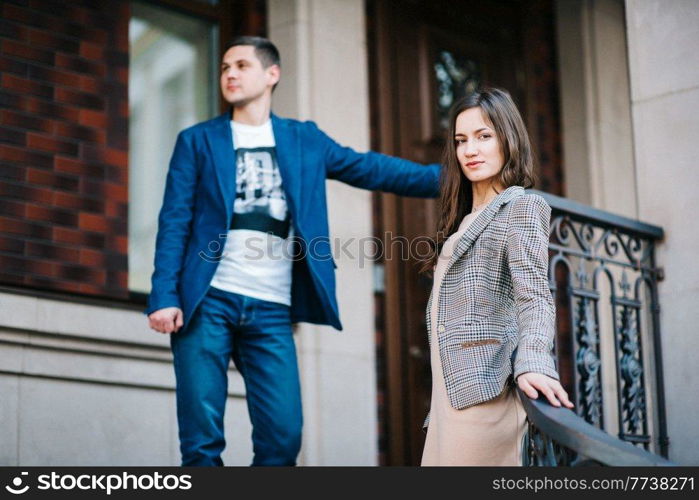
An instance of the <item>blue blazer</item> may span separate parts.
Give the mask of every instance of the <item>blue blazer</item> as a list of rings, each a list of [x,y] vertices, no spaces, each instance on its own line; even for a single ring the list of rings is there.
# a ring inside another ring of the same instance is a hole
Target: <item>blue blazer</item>
[[[291,321],[331,325],[341,331],[335,288],[335,277],[329,237],[325,179],[336,179],[357,187],[416,197],[435,197],[438,192],[439,164],[423,165],[373,152],[359,153],[338,144],[319,129],[315,123],[285,119],[272,115],[272,125],[275,138],[277,159],[299,251],[303,258],[295,259],[292,270]],[[185,329],[206,293],[221,257],[227,232],[232,220],[236,185],[235,155],[230,124],[230,112],[182,131],[178,136],[170,164],[159,222],[155,255],[155,267],[146,314],[168,306],[183,309]]]

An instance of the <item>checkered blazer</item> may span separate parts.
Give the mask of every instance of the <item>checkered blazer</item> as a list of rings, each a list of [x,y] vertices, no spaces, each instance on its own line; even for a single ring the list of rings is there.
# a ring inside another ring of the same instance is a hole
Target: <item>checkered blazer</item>
[[[438,315],[436,321],[439,350],[447,392],[452,407],[461,409],[487,401],[499,395],[512,374],[515,378],[524,372],[537,372],[558,379],[552,353],[555,324],[555,309],[547,278],[550,213],[551,209],[541,196],[526,193],[522,187],[513,186],[500,193],[475,219],[457,243],[446,269],[439,291]],[[431,314],[433,292],[427,307],[427,330],[430,338],[434,319]],[[511,357],[516,348],[513,373]]]

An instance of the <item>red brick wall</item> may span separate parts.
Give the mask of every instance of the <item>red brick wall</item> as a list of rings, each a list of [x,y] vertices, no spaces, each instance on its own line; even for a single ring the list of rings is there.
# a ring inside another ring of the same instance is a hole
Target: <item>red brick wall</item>
[[[6,284],[111,297],[126,297],[128,293],[127,266],[128,149],[128,38],[129,2],[116,0],[56,2],[48,0],[2,0],[0,26],[0,284]]]

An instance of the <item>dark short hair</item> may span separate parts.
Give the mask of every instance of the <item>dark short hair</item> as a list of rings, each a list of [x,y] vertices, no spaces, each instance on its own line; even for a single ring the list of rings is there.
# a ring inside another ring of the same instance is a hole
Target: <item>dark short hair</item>
[[[279,51],[271,41],[263,37],[253,36],[237,36],[229,41],[224,48],[224,53],[231,48],[237,46],[253,46],[255,50],[255,54],[262,64],[265,69],[273,65],[281,66]]]

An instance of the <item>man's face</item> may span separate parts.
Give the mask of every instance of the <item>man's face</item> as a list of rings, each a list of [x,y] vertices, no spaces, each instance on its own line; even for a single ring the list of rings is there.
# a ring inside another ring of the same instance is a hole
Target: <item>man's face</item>
[[[271,99],[271,91],[274,85],[279,81],[280,71],[278,66],[274,64],[265,69],[256,55],[254,46],[241,45],[232,47],[226,51],[222,59],[221,68],[220,85],[223,98],[230,104],[237,107],[244,106],[253,101],[260,99]]]

